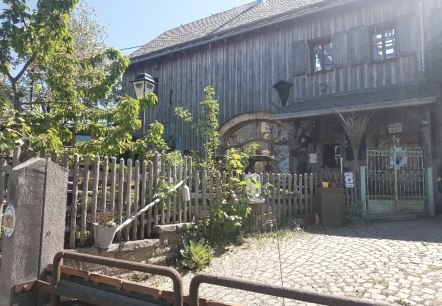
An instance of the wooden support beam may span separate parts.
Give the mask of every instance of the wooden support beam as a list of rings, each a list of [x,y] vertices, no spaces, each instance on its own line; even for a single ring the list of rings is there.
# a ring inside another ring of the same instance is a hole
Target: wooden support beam
[[[424,115],[423,117],[424,119],[421,124],[422,128],[423,141],[424,157],[424,166],[427,167],[431,167],[432,165],[432,151],[431,130],[431,122],[430,109],[428,108],[424,110]]]

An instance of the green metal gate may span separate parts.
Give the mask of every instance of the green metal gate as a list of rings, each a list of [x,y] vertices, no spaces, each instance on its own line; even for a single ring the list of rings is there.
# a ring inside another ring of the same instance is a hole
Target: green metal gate
[[[372,214],[395,213],[395,212],[424,213],[425,209],[426,189],[425,184],[426,172],[424,167],[422,150],[409,150],[405,147],[392,147],[385,150],[367,150],[367,213]]]

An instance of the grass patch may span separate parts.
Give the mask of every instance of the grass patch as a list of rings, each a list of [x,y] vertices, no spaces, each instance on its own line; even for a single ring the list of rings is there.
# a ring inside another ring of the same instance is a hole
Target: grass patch
[[[399,299],[395,301],[395,304],[406,306],[410,306],[412,304],[408,302],[403,300],[404,299]]]

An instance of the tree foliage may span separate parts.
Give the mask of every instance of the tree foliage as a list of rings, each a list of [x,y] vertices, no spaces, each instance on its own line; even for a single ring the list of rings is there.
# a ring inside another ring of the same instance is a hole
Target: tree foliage
[[[205,163],[204,167],[213,170],[215,167],[215,155],[216,151],[219,146],[219,125],[218,121],[219,105],[218,101],[215,98],[215,90],[211,87],[204,88],[204,99],[200,104],[201,110],[198,118],[193,118],[193,115],[187,110],[181,107],[176,107],[175,110],[176,115],[191,126],[195,130],[198,135],[202,137],[204,142],[203,149]]]
[[[242,176],[250,158],[256,153],[258,146],[253,144],[248,150],[242,151],[235,149],[228,150],[226,155],[223,160],[217,166],[215,158],[215,154],[220,144],[219,140],[218,123],[219,104],[215,98],[215,90],[208,86],[204,91],[205,95],[203,100],[200,104],[201,110],[197,118],[187,110],[181,107],[174,108],[177,116],[189,124],[204,141],[204,155],[200,166],[207,171],[207,175],[216,180],[220,179],[217,169],[223,169],[222,194],[215,201],[208,211],[207,216],[195,222],[187,237],[188,241],[197,241],[202,237],[212,245],[221,244],[228,242],[236,242],[241,235],[242,228],[251,211],[247,187],[248,182]],[[217,193],[219,190],[214,189],[208,192]],[[212,186],[208,188],[216,188]]]
[[[0,111],[3,115],[0,119],[0,139],[5,139],[3,150],[9,149],[16,141],[21,140],[34,149],[47,154],[61,151],[72,143],[75,133],[91,133],[95,138],[89,142],[76,144],[71,150],[84,153],[116,155],[132,149],[141,148],[146,145],[146,138],[135,142],[132,138],[133,133],[140,128],[139,112],[141,108],[152,107],[157,103],[157,97],[152,94],[141,100],[125,97],[118,100],[114,108],[104,107],[115,85],[119,81],[129,62],[118,50],[104,47],[103,41],[104,29],[96,23],[89,8],[83,5],[72,15],[75,6],[79,0],[37,0],[36,10],[31,10],[25,0],[4,0],[5,8],[0,17],[0,74],[1,98]],[[149,134],[164,132],[156,123]]]

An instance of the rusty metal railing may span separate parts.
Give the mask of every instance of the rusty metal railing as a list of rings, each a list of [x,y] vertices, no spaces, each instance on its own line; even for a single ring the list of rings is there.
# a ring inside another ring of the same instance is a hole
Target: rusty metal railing
[[[195,306],[199,306],[199,288],[202,283],[209,284],[236,289],[284,298],[325,305],[338,306],[362,306],[385,305],[385,304],[372,303],[349,298],[344,298],[300,290],[264,284],[248,281],[226,277],[203,274],[198,274],[191,281],[189,290],[190,296],[190,305]]]
[[[91,302],[97,305],[107,305],[105,300],[113,305],[125,305],[129,304],[144,305],[142,301],[133,299],[129,302],[131,298],[125,297],[126,300],[117,301],[118,295],[111,297],[97,297],[92,287],[90,291],[84,292],[87,287],[76,287],[69,282],[64,282],[61,278],[62,263],[63,259],[69,259],[117,268],[125,269],[169,277],[173,282],[173,306],[183,306],[184,302],[183,287],[181,276],[177,271],[171,268],[146,264],[132,262],[65,251],[56,254],[53,261],[53,277],[51,283],[40,280],[36,280],[15,285],[15,292],[19,293],[35,289],[51,294],[51,305],[55,306],[59,304],[61,295],[79,299],[84,302]],[[201,284],[210,284],[235,289],[283,298],[324,305],[337,306],[361,306],[386,305],[386,304],[364,301],[352,298],[342,297],[338,297],[326,294],[276,286],[227,277],[204,274],[200,274],[193,277],[190,283],[189,295],[190,301],[190,306],[200,306],[201,300],[200,301],[199,290]],[[109,291],[106,295],[112,295]]]
[[[57,286],[60,281],[61,275],[61,267],[63,259],[68,259],[113,267],[123,269],[125,269],[169,277],[173,282],[173,306],[183,306],[183,286],[180,274],[175,270],[171,268],[146,264],[131,262],[115,259],[76,253],[67,251],[56,253],[53,262],[53,274],[52,285],[55,290],[51,295],[51,302],[53,306],[58,305],[60,297],[57,293]]]

